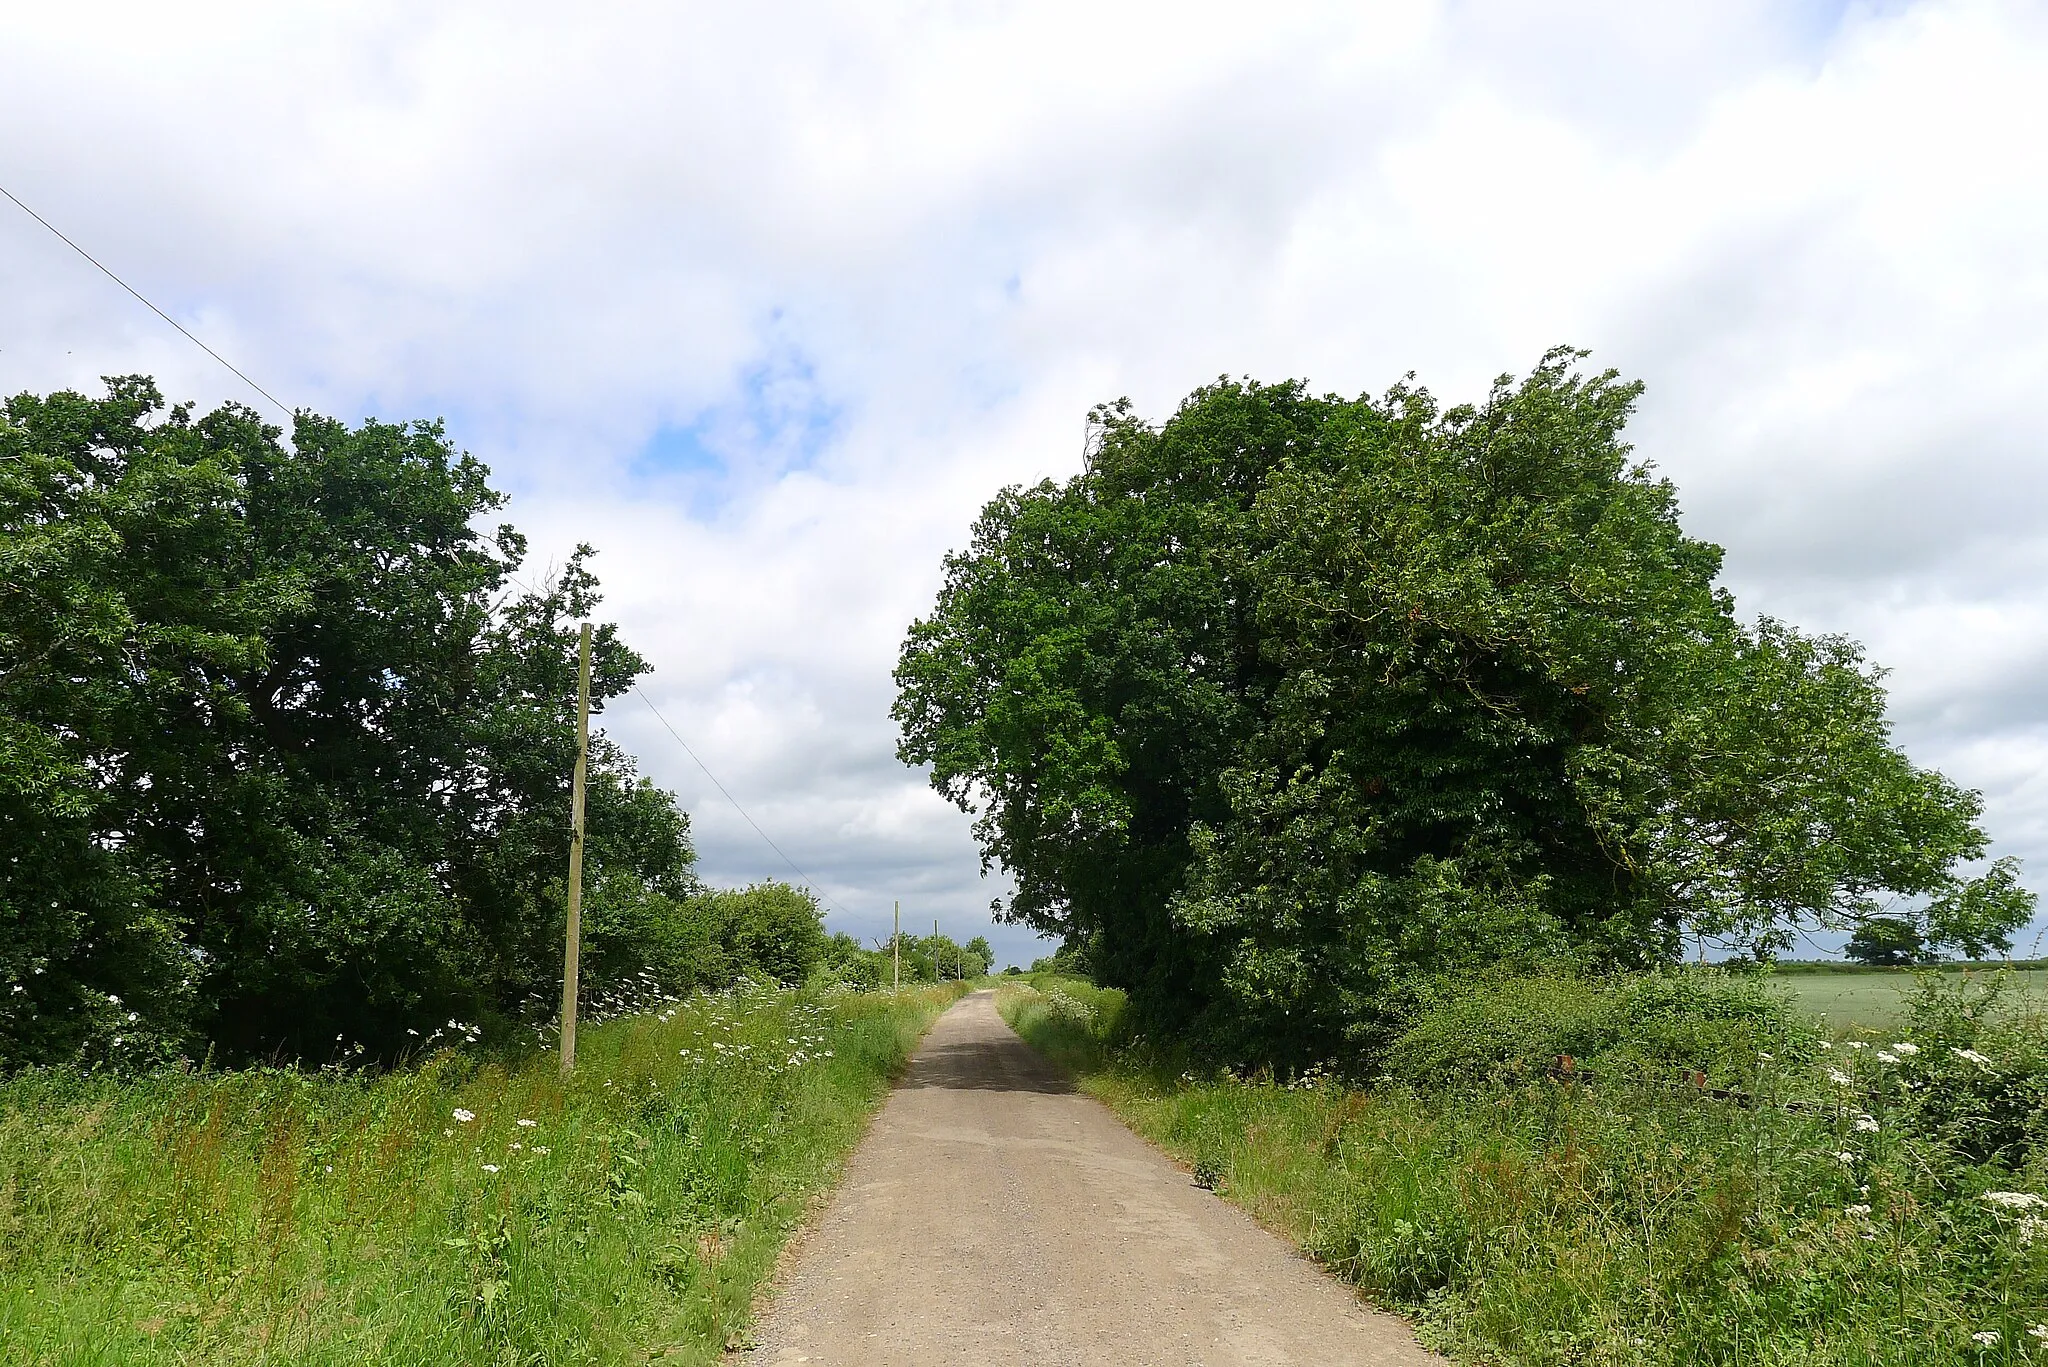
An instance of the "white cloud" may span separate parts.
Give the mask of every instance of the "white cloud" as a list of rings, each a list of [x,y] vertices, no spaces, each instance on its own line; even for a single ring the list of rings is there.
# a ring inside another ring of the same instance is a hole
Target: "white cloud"
[[[986,904],[966,826],[893,761],[889,671],[904,624],[930,602],[940,559],[997,485],[1075,470],[1086,407],[1125,393],[1154,415],[1218,372],[1304,376],[1322,389],[1377,390],[1406,371],[1457,398],[1565,340],[1650,383],[1636,440],[1680,485],[1693,529],[1729,546],[1728,577],[1747,607],[1862,638],[1891,666],[1901,735],[1915,755],[1988,792],[1993,834],[2048,878],[2042,570],[2048,563],[2037,390],[2048,361],[2047,20],[2027,4],[1582,4],[1199,6],[956,3],[841,6],[17,6],[0,59],[0,116],[14,130],[3,181],[283,398],[347,416],[446,413],[456,437],[496,466],[542,556],[594,540],[617,616],[658,667],[648,692],[784,848],[823,881],[849,928],[873,934],[898,893],[969,928]],[[175,396],[240,396],[232,380],[18,214],[0,205],[0,386],[35,390],[147,369]],[[633,700],[606,719],[693,807],[709,872],[734,879],[781,867]]]

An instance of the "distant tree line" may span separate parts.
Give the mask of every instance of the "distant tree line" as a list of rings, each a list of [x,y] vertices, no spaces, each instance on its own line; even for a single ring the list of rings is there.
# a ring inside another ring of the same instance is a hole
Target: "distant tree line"
[[[986,938],[978,935],[962,944],[945,935],[922,937],[904,933],[900,938],[900,974],[903,982],[930,982],[973,979],[987,974],[993,965],[994,951]],[[888,988],[895,980],[899,959],[887,936],[867,946],[847,933],[832,935],[821,958],[822,969],[847,985],[868,990]]]
[[[15,397],[0,407],[0,1068],[46,1060],[149,1060],[182,1052],[234,1059],[396,1055],[435,1027],[551,1017],[559,988],[576,668],[573,632],[600,602],[586,546],[553,572],[520,578],[527,544],[511,526],[479,530],[503,502],[480,463],[454,450],[439,425],[296,419],[290,445],[246,408],[168,408],[149,379],[123,378],[97,400],[74,393]],[[657,974],[676,988],[750,972],[802,977],[824,951],[815,901],[779,884],[721,894],[697,887],[687,816],[600,732],[593,738],[588,801],[589,959],[592,988]],[[623,693],[648,666],[606,623],[594,632],[593,708]]]
[[[1882,915],[1906,918],[1923,952],[2000,952],[2034,906],[2010,860],[1968,873],[1987,853],[1980,797],[1913,763],[1891,743],[1879,673],[1849,640],[1741,618],[1717,581],[1723,553],[1680,529],[1676,494],[1622,439],[1640,389],[1559,350],[1522,379],[1501,378],[1481,404],[1446,408],[1410,382],[1378,398],[1315,397],[1303,385],[1218,381],[1154,427],[1121,402],[1094,412],[1089,467],[1070,481],[1004,490],[983,510],[967,550],[948,557],[935,610],[911,627],[897,670],[901,755],[976,819],[984,856],[1016,879],[1006,915],[1078,946],[1100,982],[1129,989],[1137,1017],[1248,1056],[1310,1058],[1378,1048],[1424,978],[1489,964],[1569,962],[1590,969],[1658,965],[1700,935],[1768,956],[1806,927],[1856,928]]]

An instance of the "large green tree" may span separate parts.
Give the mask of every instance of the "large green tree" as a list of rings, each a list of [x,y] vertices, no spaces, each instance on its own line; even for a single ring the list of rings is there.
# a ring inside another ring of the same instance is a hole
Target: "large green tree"
[[[1772,949],[1802,924],[1854,925],[1897,896],[1925,899],[1934,941],[1980,953],[2031,911],[2008,863],[1971,882],[1957,871],[1986,852],[1978,797],[1909,762],[1889,741],[1879,677],[1850,642],[1740,618],[1716,581],[1722,552],[1682,532],[1673,488],[1633,458],[1621,434],[1639,390],[1556,351],[1523,380],[1501,379],[1481,404],[1446,408],[1411,383],[1359,400],[1311,396],[1302,385],[1218,382],[1155,428],[1121,404],[1101,409],[1089,469],[1065,484],[1006,490],[984,510],[967,552],[950,556],[936,611],[912,626],[898,668],[901,755],[977,818],[985,856],[1016,879],[1008,915],[1086,945],[1098,976],[1129,989],[1154,1021],[1199,1024],[1236,1051],[1275,1057],[1371,1046],[1419,976],[1502,959],[1571,957],[1590,964],[1637,965],[1670,959],[1689,932]]]
[[[0,411],[0,1063],[105,1055],[128,1058],[209,1043],[230,1056],[326,1057],[341,1049],[392,1052],[430,1022],[541,1007],[559,976],[560,892],[573,749],[574,627],[599,601],[585,548],[542,584],[513,587],[526,547],[513,529],[478,530],[501,503],[480,463],[453,450],[437,424],[339,423],[301,414],[286,450],[279,431],[238,406],[197,417],[134,377],[110,382],[106,396],[17,396]],[[673,893],[687,887],[691,858],[686,818],[600,736],[589,798],[592,866]],[[646,668],[608,624],[596,630],[593,694],[600,707]]]

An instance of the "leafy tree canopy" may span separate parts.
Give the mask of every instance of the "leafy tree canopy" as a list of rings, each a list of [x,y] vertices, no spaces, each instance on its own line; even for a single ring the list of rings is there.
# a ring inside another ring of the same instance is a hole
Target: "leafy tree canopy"
[[[1681,530],[1675,493],[1621,439],[1640,386],[1578,370],[1579,353],[1555,351],[1520,382],[1504,376],[1481,404],[1447,408],[1409,382],[1377,398],[1312,397],[1303,385],[1218,381],[1155,428],[1121,402],[1098,409],[1089,469],[1065,483],[1006,489],[982,511],[968,551],[949,556],[934,613],[912,625],[897,668],[900,755],[976,818],[985,858],[1016,879],[1006,914],[1083,947],[1098,980],[1126,988],[1153,1021],[1200,1026],[1241,1052],[1276,1057],[1373,1046],[1418,976],[1477,964],[1565,957],[1615,967],[1670,960],[1687,934],[1719,935],[1771,951],[1803,924],[1855,926],[1898,895],[1925,899],[1931,942],[1976,953],[1999,943],[2033,906],[2007,861],[1973,882],[1958,871],[1987,852],[1979,797],[1912,763],[1890,743],[1879,676],[1850,641],[1739,618],[1717,579],[1722,552]]]
[[[574,625],[599,603],[587,546],[537,586],[513,589],[526,544],[512,528],[477,529],[502,503],[480,463],[452,449],[439,425],[297,419],[290,452],[254,413],[231,404],[203,417],[165,404],[146,378],[110,380],[106,397],[20,395],[0,408],[0,1065],[84,1056],[134,1059],[208,1043],[228,1057],[393,1053],[433,1023],[545,1009],[557,991],[575,690]],[[589,818],[592,878],[675,896],[692,886],[687,818],[600,734],[592,754]],[[593,706],[624,692],[647,665],[605,624],[594,635]]]

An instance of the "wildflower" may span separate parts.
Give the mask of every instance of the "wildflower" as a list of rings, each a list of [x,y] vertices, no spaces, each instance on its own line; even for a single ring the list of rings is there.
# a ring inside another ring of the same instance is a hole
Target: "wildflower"
[[[2001,1337],[1998,1332],[1986,1330],[1971,1334],[1972,1341],[1981,1345],[1991,1346],[1999,1343]]]
[[[1837,1085],[1846,1086],[1853,1085],[1854,1080],[1852,1076],[1838,1069],[1830,1068],[1826,1070],[1826,1076]]]
[[[2006,1209],[2025,1210],[2048,1208],[2048,1198],[2029,1192],[2017,1192],[1995,1191],[1984,1193],[1981,1198],[1986,1202]]]
[[[522,1151],[524,1147],[521,1143],[514,1142],[509,1145],[509,1149],[512,1151]]]
[[[459,1122],[466,1123],[473,1121],[475,1117],[474,1112],[461,1108],[455,1108],[452,1113],[454,1119]]]
[[[1881,1049],[1876,1056],[1879,1061],[1884,1064],[1893,1065],[1897,1064],[1900,1060],[1896,1054]]]
[[[534,1120],[525,1118],[516,1119],[516,1125],[523,1128],[532,1128],[537,1127],[538,1122]]]
[[[1820,1041],[1817,1046],[1824,1051],[1832,1051],[1834,1047],[1833,1043],[1828,1041]]]
[[[1856,1155],[1847,1151],[1841,1151],[1836,1154],[1837,1159],[1846,1165],[1853,1165],[1856,1161]]]
[[[1768,1052],[1760,1052],[1758,1056],[1761,1061],[1773,1061],[1774,1055]]]
[[[1891,1045],[1892,1049],[1896,1054],[1908,1057],[1916,1056],[1921,1052],[1919,1046],[1906,1041],[1901,1041]]]
[[[452,1137],[454,1133],[452,1129],[444,1128],[443,1133],[444,1137]]]
[[[2029,1336],[2048,1346],[2048,1323],[2032,1325],[2027,1331]]]
[[[1866,1115],[1858,1115],[1853,1122],[1853,1129],[1859,1133],[1874,1133],[1879,1131],[1879,1124],[1873,1117]]]
[[[1845,1208],[1845,1213],[1859,1218],[1868,1217],[1872,1211],[1872,1207],[1868,1204],[1851,1204]]]
[[[498,1173],[500,1169],[499,1165],[487,1163],[481,1165],[483,1170],[487,1173],[494,1174]]]
[[[1951,1047],[1951,1053],[1955,1056],[1988,1070],[1994,1066],[1988,1057],[1973,1049]]]
[[[1850,1041],[1848,1045],[1851,1049],[1862,1050],[1868,1047],[1867,1043],[1862,1041]]]
[[[550,1148],[543,1146],[535,1146],[532,1151],[535,1155],[545,1156],[550,1152]]]

